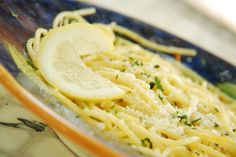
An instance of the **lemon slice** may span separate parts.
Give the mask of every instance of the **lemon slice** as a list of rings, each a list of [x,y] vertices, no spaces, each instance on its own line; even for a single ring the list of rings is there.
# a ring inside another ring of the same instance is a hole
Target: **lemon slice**
[[[125,92],[114,84],[114,83],[107,79],[94,72],[83,63],[80,57],[82,55],[86,55],[90,53],[96,53],[106,51],[111,51],[113,47],[112,39],[102,30],[100,28],[90,24],[82,23],[68,25],[51,30],[43,39],[39,47],[38,55],[37,60],[38,58],[39,69],[42,74],[47,81],[53,86],[68,96],[73,98],[87,100],[100,100],[118,98]]]

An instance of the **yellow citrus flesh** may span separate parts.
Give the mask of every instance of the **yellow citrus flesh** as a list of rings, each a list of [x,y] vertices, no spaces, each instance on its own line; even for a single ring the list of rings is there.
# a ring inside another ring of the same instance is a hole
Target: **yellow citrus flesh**
[[[47,81],[53,86],[65,94],[71,97],[76,99],[89,100],[97,100],[112,99],[120,97],[125,92],[109,80],[92,71],[91,69],[84,65],[80,57],[80,56],[85,55],[92,53],[96,53],[108,51],[112,51],[113,45],[111,37],[98,27],[90,24],[84,23],[76,23],[57,28],[52,30],[43,38],[39,48],[38,55],[38,59],[39,69],[42,74]]]

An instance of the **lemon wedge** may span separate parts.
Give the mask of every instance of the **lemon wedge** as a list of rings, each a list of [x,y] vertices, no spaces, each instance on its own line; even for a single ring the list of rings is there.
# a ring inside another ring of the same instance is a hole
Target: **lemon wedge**
[[[107,51],[111,51],[113,47],[112,39],[102,30],[100,28],[90,24],[84,23],[77,23],[75,24],[71,24],[51,30],[43,39],[39,47],[37,61],[39,65],[39,69],[46,81],[63,93],[68,96],[72,98],[86,100],[97,100],[112,99],[117,98],[124,94],[124,91],[115,85],[114,83],[107,79],[94,72],[82,62],[80,56],[89,54]]]

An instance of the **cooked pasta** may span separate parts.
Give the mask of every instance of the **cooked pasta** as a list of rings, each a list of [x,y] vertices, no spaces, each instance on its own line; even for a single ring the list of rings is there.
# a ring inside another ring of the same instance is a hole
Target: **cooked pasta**
[[[73,110],[88,123],[96,127],[107,138],[119,141],[144,154],[156,157],[175,157],[179,156],[212,157],[232,157],[236,156],[236,123],[235,106],[235,102],[220,92],[209,83],[192,72],[179,63],[173,60],[163,58],[143,48],[143,46],[166,53],[185,55],[195,55],[196,51],[180,48],[163,46],[147,40],[127,29],[115,24],[106,25],[104,24],[97,24],[109,33],[114,35],[114,43],[115,49],[111,52],[90,54],[82,57],[84,64],[91,69],[102,76],[110,80],[127,93],[118,99],[99,102],[72,100],[55,89],[54,95],[66,105]],[[87,22],[82,16],[90,15],[95,12],[94,8],[75,11],[69,11],[60,13],[54,20],[52,29],[75,22]],[[36,60],[38,48],[41,40],[50,30],[39,28],[36,32],[34,38],[27,40],[27,50],[35,66],[37,67],[37,62]],[[136,44],[126,39],[128,38],[138,43]],[[119,36],[121,34],[127,38]],[[39,76],[41,71],[38,71]]]

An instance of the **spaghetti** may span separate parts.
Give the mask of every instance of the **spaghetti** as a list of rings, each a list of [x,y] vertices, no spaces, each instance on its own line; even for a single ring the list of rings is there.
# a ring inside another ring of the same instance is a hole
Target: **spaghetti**
[[[101,102],[92,102],[76,100],[71,100],[58,91],[54,91],[55,96],[82,117],[85,121],[99,129],[101,133],[109,139],[113,139],[119,141],[144,154],[156,157],[165,157],[188,156],[203,157],[207,156],[212,157],[231,157],[236,156],[236,127],[235,102],[220,92],[209,83],[176,61],[165,59],[144,49],[140,45],[166,53],[192,56],[197,53],[193,50],[183,48],[169,47],[160,45],[143,38],[131,31],[115,24],[108,25],[102,24],[98,24],[106,31],[111,34],[118,33],[140,44],[136,44],[115,34],[114,35],[114,44],[115,48],[113,52],[108,52],[92,54],[82,57],[83,63],[94,71],[115,83],[127,92],[123,97],[117,100],[109,100]],[[52,29],[75,22],[87,22],[82,16],[89,15],[95,13],[95,9],[91,8],[75,11],[70,11],[60,13],[54,20]],[[47,34],[48,30],[40,28],[36,31],[34,38],[27,40],[27,50],[34,64],[37,68],[37,62],[36,62],[38,46],[42,38]],[[41,71],[38,71],[39,76]]]

